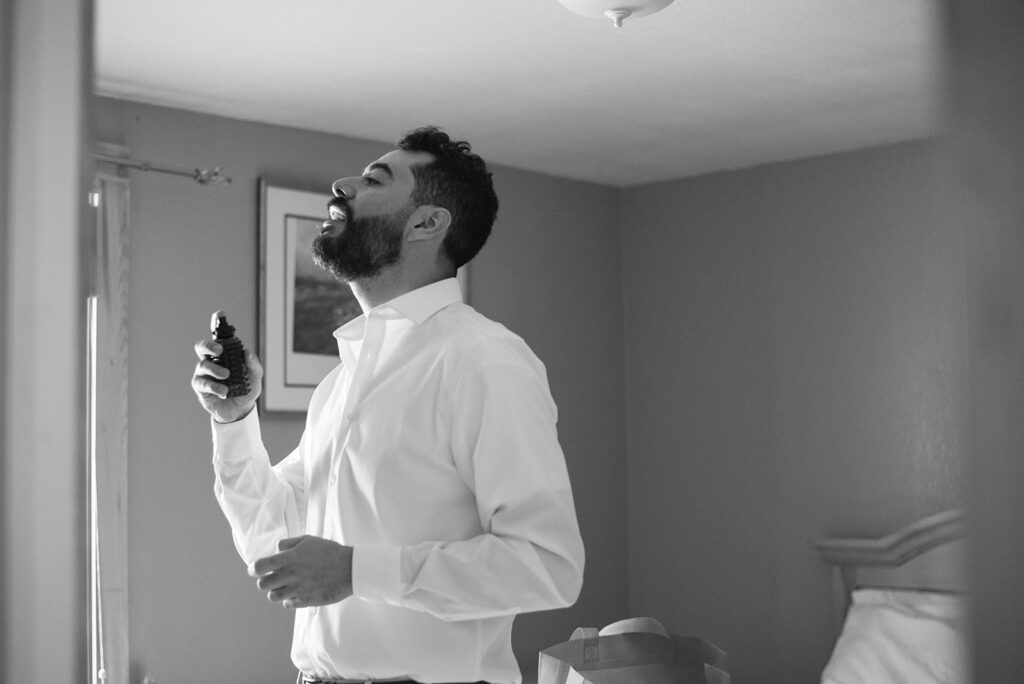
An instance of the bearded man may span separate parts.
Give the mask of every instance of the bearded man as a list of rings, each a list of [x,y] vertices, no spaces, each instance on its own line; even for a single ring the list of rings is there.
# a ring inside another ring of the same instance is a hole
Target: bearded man
[[[468,144],[430,126],[409,132],[392,151],[366,167],[361,176],[335,180],[327,218],[312,248],[315,261],[350,286],[364,313],[335,331],[341,362],[314,391],[299,446],[274,466],[262,442],[256,406],[263,370],[256,356],[247,351],[250,392],[244,397],[227,397],[227,370],[210,360],[222,351],[213,340],[200,340],[192,387],[211,417],[216,496],[231,526],[236,547],[269,600],[296,610],[291,654],[302,682],[522,682],[509,640],[515,614],[571,606],[581,590],[584,557],[565,460],[557,439],[556,412],[543,365],[522,339],[463,302],[456,274],[486,243],[499,207],[489,170]]]

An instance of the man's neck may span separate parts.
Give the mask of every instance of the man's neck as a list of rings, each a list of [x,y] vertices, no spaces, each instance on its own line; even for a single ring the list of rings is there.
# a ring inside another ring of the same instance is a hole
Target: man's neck
[[[402,274],[385,268],[381,273],[374,277],[352,281],[349,284],[353,293],[365,314],[373,308],[392,300],[409,292],[450,277],[447,273],[435,272],[413,276],[407,273]]]

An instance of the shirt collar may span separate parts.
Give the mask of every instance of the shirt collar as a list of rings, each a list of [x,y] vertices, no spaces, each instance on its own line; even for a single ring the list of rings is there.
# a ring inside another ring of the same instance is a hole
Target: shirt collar
[[[409,319],[416,325],[420,325],[436,313],[450,304],[462,301],[462,292],[457,278],[447,278],[410,291],[376,307],[343,325],[333,332],[337,339],[348,338],[361,338],[366,316],[379,315],[386,318],[392,317],[396,314]]]
[[[421,324],[433,315],[450,304],[463,301],[461,290],[457,278],[448,278],[427,285],[402,295],[382,305],[381,308],[390,308],[413,321],[417,325]]]

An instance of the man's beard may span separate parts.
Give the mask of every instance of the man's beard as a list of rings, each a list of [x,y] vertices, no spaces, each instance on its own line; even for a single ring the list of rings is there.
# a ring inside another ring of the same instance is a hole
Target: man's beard
[[[347,282],[375,277],[385,268],[400,260],[403,240],[403,227],[414,208],[410,207],[387,215],[350,219],[338,235],[318,235],[313,242],[312,251],[314,262],[341,280]]]

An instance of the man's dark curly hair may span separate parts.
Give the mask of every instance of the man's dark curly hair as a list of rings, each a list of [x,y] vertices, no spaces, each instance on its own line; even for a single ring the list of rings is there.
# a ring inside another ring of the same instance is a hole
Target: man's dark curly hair
[[[492,176],[483,160],[471,150],[469,142],[452,140],[449,135],[433,125],[410,130],[398,143],[398,148],[407,151],[429,153],[435,157],[431,163],[412,166],[415,185],[411,199],[415,205],[433,205],[447,209],[452,216],[451,224],[442,245],[445,254],[457,269],[469,262],[485,244],[490,234],[498,209],[498,200],[493,187]]]

